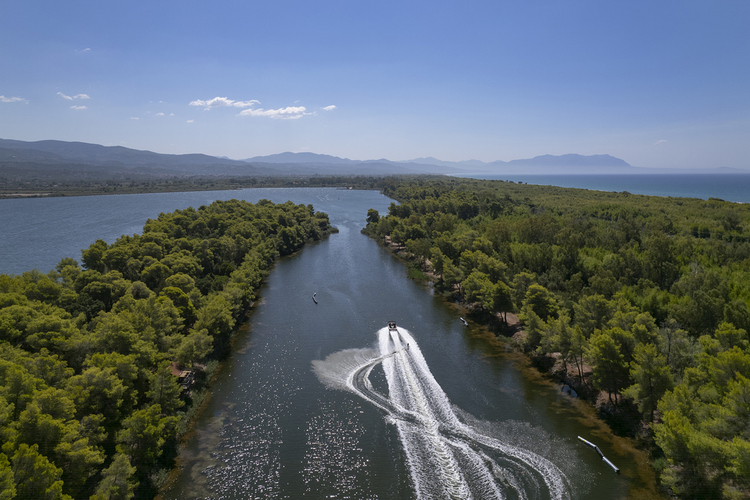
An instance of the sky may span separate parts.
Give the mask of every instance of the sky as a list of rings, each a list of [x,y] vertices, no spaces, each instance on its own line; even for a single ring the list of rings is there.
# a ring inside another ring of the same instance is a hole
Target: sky
[[[169,0],[91,1],[7,0],[0,5],[0,138],[30,141],[51,139],[117,145],[163,153],[202,153],[239,159],[284,152],[313,152],[360,160],[384,158],[402,160],[430,156],[445,160],[513,160],[547,154],[609,154],[641,168],[750,168],[750,3],[746,0],[699,1],[671,0],[617,2],[565,0],[543,1],[389,1],[332,1],[326,0],[218,1]]]

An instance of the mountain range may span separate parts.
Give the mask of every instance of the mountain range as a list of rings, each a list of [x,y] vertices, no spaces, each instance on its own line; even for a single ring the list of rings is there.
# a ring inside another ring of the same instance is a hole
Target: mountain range
[[[633,167],[623,160],[606,154],[587,156],[576,154],[538,156],[534,158],[505,161],[484,162],[477,160],[454,162],[425,157],[402,161],[383,160],[353,160],[324,154],[287,152],[238,160],[201,154],[164,154],[118,146],[104,146],[96,144],[50,140],[32,142],[4,139],[0,139],[0,177],[17,178],[32,176],[36,178],[85,178],[89,179],[208,176],[282,176],[337,175],[449,174],[462,175],[545,174],[643,173],[656,171]]]

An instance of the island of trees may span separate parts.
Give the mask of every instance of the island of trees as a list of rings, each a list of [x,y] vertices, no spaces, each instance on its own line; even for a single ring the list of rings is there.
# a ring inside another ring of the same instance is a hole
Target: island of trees
[[[524,331],[515,337],[520,346],[592,401],[615,427],[641,438],[649,447],[662,483],[680,498],[750,498],[750,307],[750,206],[711,199],[664,198],[516,184],[511,182],[462,180],[443,177],[384,181],[383,193],[401,202],[391,204],[387,216],[370,209],[366,233],[387,243],[400,246],[416,265],[435,274],[438,290],[473,307],[477,315],[496,320],[501,328],[508,312],[518,312]]]
[[[233,200],[162,214],[146,223],[141,235],[123,236],[110,245],[100,239],[82,252],[83,268],[73,258],[64,258],[52,272],[29,271],[18,276],[0,275],[0,499],[120,499],[152,497],[164,481],[176,455],[178,439],[203,396],[207,374],[229,350],[232,333],[245,316],[276,257],[296,252],[305,242],[320,239],[333,230],[325,213],[316,213],[311,205],[275,204],[263,199],[256,204]],[[177,379],[181,371],[188,380]]]

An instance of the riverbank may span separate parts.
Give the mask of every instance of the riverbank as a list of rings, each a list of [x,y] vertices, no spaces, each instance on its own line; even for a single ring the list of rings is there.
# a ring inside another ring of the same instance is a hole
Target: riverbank
[[[233,350],[233,338],[253,304],[273,262],[335,232],[326,213],[314,211],[312,204],[287,201],[277,204],[265,198],[254,203],[240,199],[218,200],[192,208],[177,209],[144,222],[141,235],[122,236],[111,244],[99,238],[82,252],[83,266],[67,256],[47,276],[36,269],[16,275],[1,275],[0,322],[9,327],[0,333],[5,368],[25,386],[24,400],[0,427],[0,433],[9,437],[0,456],[7,463],[31,448],[35,462],[48,464],[51,480],[63,495],[78,499],[105,494],[115,474],[122,478],[122,496],[151,499],[162,485],[172,467],[180,439],[189,432],[189,416],[198,412],[212,386],[205,385],[213,368]],[[32,430],[25,434],[10,432],[22,426],[31,412],[42,422],[55,422],[53,437]],[[45,478],[36,478],[19,488],[18,497],[35,498],[34,491],[43,491]],[[64,415],[36,404],[50,393],[66,405]],[[28,199],[3,204],[17,207],[33,205]],[[44,233],[58,247],[65,234],[56,238]],[[60,205],[54,200],[39,200],[41,205]],[[44,336],[31,325],[43,323]],[[97,429],[95,434],[86,432],[87,425]],[[72,453],[65,443],[76,443]]]
[[[473,304],[467,304],[458,300],[452,293],[436,293],[435,284],[440,278],[428,260],[420,262],[407,252],[404,246],[391,241],[390,236],[383,239],[368,235],[407,267],[407,275],[420,283],[428,293],[439,297],[461,317],[471,320],[465,331],[467,336],[487,346],[489,353],[485,355],[488,359],[501,358],[536,383],[556,390],[562,396],[552,405],[555,412],[575,419],[588,429],[587,438],[600,446],[607,445],[615,452],[608,458],[617,465],[632,484],[626,498],[630,500],[662,500],[670,497],[658,483],[647,443],[635,438],[618,435],[608,422],[603,419],[598,397],[584,399],[562,392],[571,382],[572,377],[564,376],[555,357],[546,355],[537,357],[526,354],[522,346],[525,333],[516,314],[506,313],[507,322],[500,313],[490,314]]]
[[[381,189],[382,178],[355,176],[337,176],[333,177],[319,176],[280,176],[278,177],[238,177],[234,178],[214,177],[179,178],[159,178],[144,180],[108,180],[52,183],[46,182],[17,182],[7,181],[0,184],[0,199],[69,197],[84,196],[188,192],[201,191],[234,190],[253,188],[300,187],[339,187],[351,189]]]

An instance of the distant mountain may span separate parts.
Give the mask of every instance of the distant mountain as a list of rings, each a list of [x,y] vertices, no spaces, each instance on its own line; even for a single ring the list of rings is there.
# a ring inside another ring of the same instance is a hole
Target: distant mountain
[[[359,161],[346,159],[324,154],[318,154],[306,152],[299,153],[286,152],[265,156],[258,156],[240,161],[252,163],[285,163],[289,164],[302,163],[318,163],[323,164],[350,165],[360,163]]]
[[[15,149],[0,147],[0,161],[13,162],[20,162],[24,161],[37,162],[59,162],[65,160],[61,155],[36,149]]]
[[[552,168],[557,173],[569,173],[569,169],[614,168],[621,169],[634,168],[623,160],[607,155],[595,155],[587,156],[576,154],[567,154],[558,156],[550,155],[543,155],[528,159],[519,159],[508,161],[483,162],[478,160],[471,160],[454,162],[439,160],[432,157],[425,157],[399,163],[413,163],[429,164],[466,171],[481,173],[535,173],[541,170],[548,174]]]
[[[632,167],[623,160],[606,154],[602,155],[597,155],[585,156],[577,154],[567,154],[559,156],[547,155],[538,156],[530,159],[518,159],[507,162],[497,161],[489,164],[494,165],[501,166],[505,165],[510,166],[528,166],[551,167]]]
[[[607,155],[586,156],[575,154],[538,156],[534,158],[486,163],[478,160],[453,162],[440,160],[433,157],[424,157],[406,161],[393,161],[385,159],[359,161],[324,154],[287,152],[238,160],[201,154],[163,154],[117,146],[104,146],[90,143],[49,140],[32,142],[0,139],[0,173],[16,175],[35,175],[50,179],[63,177],[111,178],[182,176],[250,176],[369,175],[424,174],[482,175],[529,174],[629,173],[639,171],[623,160]]]
[[[634,173],[638,170],[623,160],[606,154],[602,155],[592,155],[588,156],[576,154],[566,154],[564,155],[543,155],[528,159],[519,159],[508,161],[497,161],[489,163],[482,169],[482,173],[507,174],[563,175],[572,174],[621,174]]]
[[[238,163],[233,160],[224,159],[202,154],[184,154],[180,155],[164,154],[132,149],[119,146],[104,146],[90,143],[49,140],[30,142],[0,139],[0,148],[19,151],[19,154],[27,156],[31,154],[27,151],[35,151],[41,161],[44,153],[54,156],[47,156],[47,161],[53,161],[61,159],[87,164],[131,166],[140,166],[149,165],[156,166],[211,165],[222,164],[226,165]]]
[[[32,142],[0,139],[0,175],[18,180],[31,179],[51,181],[125,179],[138,179],[198,176],[249,176],[260,175],[269,176],[276,175],[273,169],[267,169],[242,162],[200,154],[172,155],[132,149],[118,146],[110,147],[95,144],[49,140]]]
[[[462,168],[466,167],[471,168],[482,167],[488,164],[478,160],[473,160],[457,161],[459,162],[439,160],[433,157],[423,157],[417,159],[401,161],[398,163],[406,163],[427,164],[441,166],[451,168],[455,168],[457,167]]]
[[[311,153],[288,153],[238,160],[199,154],[172,155],[132,149],[119,146],[105,146],[87,143],[49,140],[32,142],[0,139],[0,175],[16,178],[30,177],[49,180],[76,179],[114,179],[185,176],[291,176],[334,175],[338,176],[359,175],[431,174],[450,173],[449,169],[434,165],[400,164],[386,160],[358,161]]]
[[[474,172],[491,173],[502,169],[499,173],[514,172],[532,173],[540,169],[546,172],[551,168],[557,173],[566,173],[570,169],[610,168],[625,169],[633,168],[626,161],[607,155],[595,155],[587,156],[575,154],[569,154],[557,156],[551,155],[544,155],[529,159],[520,159],[509,161],[496,161],[488,163],[477,160],[469,160],[456,162],[440,160],[433,157],[422,157],[411,160],[393,161],[385,159],[360,161],[312,153],[293,153],[287,152],[273,155],[254,157],[243,161],[255,163],[348,165],[359,165],[376,162],[381,164],[398,165],[417,171],[429,171],[433,173],[458,173],[470,171]]]

